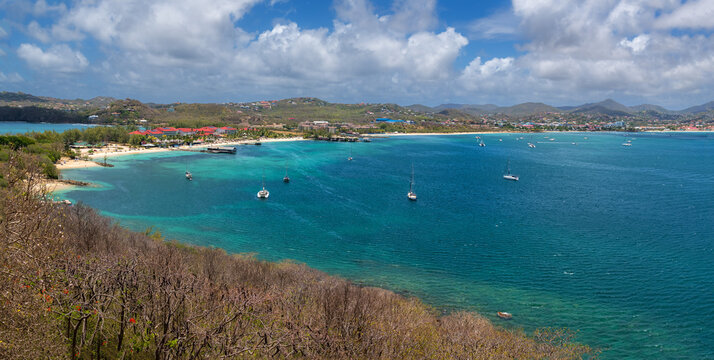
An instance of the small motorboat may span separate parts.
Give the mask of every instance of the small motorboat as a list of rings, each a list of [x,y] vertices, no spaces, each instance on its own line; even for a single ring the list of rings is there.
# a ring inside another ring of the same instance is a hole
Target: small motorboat
[[[512,314],[507,312],[497,312],[497,314],[500,318],[508,320],[512,319]]]
[[[185,178],[190,181],[192,181],[192,176],[191,172],[187,171],[185,173]]]

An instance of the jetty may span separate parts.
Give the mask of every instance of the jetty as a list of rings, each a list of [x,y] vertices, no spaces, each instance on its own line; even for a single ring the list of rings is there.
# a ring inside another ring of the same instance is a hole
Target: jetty
[[[238,153],[236,147],[207,147],[207,149],[200,151],[203,152],[213,153],[220,154],[234,154]]]
[[[340,136],[328,137],[320,136],[313,139],[320,141],[345,142],[361,142],[360,138],[356,137],[350,137]]]

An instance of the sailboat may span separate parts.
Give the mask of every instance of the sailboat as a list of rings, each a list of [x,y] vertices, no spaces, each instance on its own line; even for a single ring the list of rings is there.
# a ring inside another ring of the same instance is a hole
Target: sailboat
[[[192,181],[192,174],[188,169],[188,161],[186,165],[185,177],[187,180]]]
[[[410,183],[410,187],[409,191],[407,195],[407,198],[412,201],[416,201],[417,200],[417,196],[414,191],[414,167],[412,163],[412,170]]]
[[[479,145],[480,147],[484,147],[487,145],[482,141],[484,140],[480,139]]]
[[[263,174],[262,183],[262,189],[257,193],[257,197],[261,199],[267,199],[269,196],[269,192],[265,187],[265,177]]]
[[[283,179],[284,184],[285,183],[289,183],[290,181],[290,179],[288,175],[288,169],[287,164],[286,162],[285,171],[285,175]]]
[[[350,155],[347,159],[348,161],[352,161],[353,160],[352,153],[352,146],[350,143]]]
[[[518,181],[519,179],[520,178],[516,175],[511,174],[510,169],[510,160],[508,160],[507,165],[506,172],[503,176],[503,178],[507,180]]]

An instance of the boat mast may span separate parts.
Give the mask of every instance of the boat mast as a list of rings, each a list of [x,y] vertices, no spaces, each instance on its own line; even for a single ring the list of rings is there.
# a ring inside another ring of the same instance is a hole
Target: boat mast
[[[410,184],[410,188],[409,192],[412,193],[413,193],[414,175],[414,166],[412,162],[412,168]]]

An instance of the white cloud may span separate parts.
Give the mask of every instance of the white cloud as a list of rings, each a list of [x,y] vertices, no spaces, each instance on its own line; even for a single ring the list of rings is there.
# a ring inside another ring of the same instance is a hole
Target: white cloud
[[[175,83],[182,83],[181,88],[209,88],[213,91],[252,91],[304,93],[308,95],[332,95],[352,92],[361,96],[361,91],[379,93],[389,86],[401,94],[423,90],[418,84],[449,81],[454,75],[453,63],[468,40],[451,27],[437,32],[436,0],[396,0],[388,14],[377,14],[370,2],[363,0],[345,0],[334,3],[337,16],[332,28],[303,29],[293,22],[282,22],[258,34],[249,34],[235,25],[258,0],[220,0],[207,7],[201,0],[157,0],[146,2],[115,0],[82,0],[52,26],[51,35],[66,41],[88,36],[98,40],[107,54],[100,73],[108,74],[108,81],[128,87],[167,86],[176,89]],[[61,31],[70,35],[64,38],[57,36]]]
[[[672,12],[661,16],[656,22],[656,27],[663,29],[677,28],[682,29],[714,29],[714,0],[689,0]]]
[[[32,21],[27,27],[27,31],[29,35],[42,42],[47,43],[51,41],[51,37],[48,31],[40,26],[36,21]]]
[[[0,83],[18,83],[24,81],[24,79],[18,73],[14,72],[7,75],[5,73],[1,72],[0,73]]]
[[[68,73],[87,69],[134,96],[170,93],[174,96],[192,97],[199,93],[241,97],[321,96],[336,100],[370,99],[374,100],[436,102],[451,98],[503,102],[596,100],[598,96],[650,97],[691,102],[691,94],[705,94],[714,90],[714,38],[708,33],[688,33],[682,29],[714,29],[709,15],[714,0],[579,0],[513,0],[509,8],[468,24],[461,32],[438,19],[438,0],[395,0],[383,11],[377,11],[369,0],[335,0],[336,17],[329,27],[307,29],[289,20],[275,20],[269,29],[251,34],[238,27],[253,6],[264,0],[217,0],[208,5],[205,0],[76,0],[65,8],[42,1],[32,1],[36,13],[54,14],[57,22],[29,21],[26,32],[39,41],[69,43],[81,47],[88,38],[97,42],[104,56],[93,70],[84,55],[66,45],[54,45],[44,49],[24,43],[17,52],[32,68]],[[465,49],[485,55],[490,49],[478,43],[469,46],[469,39],[518,40],[517,55],[460,59]],[[457,69],[457,59],[470,63]]]
[[[48,5],[45,0],[38,0],[34,5],[33,9],[33,13],[37,16],[41,16],[53,13],[58,13],[62,14],[62,13],[66,12],[67,8],[64,3],[60,3],[56,5]]]
[[[80,32],[93,37],[105,44],[117,47],[132,56],[141,56],[142,60],[155,65],[173,66],[182,64],[203,62],[214,63],[219,60],[224,60],[225,52],[234,48],[240,32],[234,27],[233,23],[244,16],[247,10],[260,0],[216,0],[207,5],[205,1],[193,0],[158,0],[149,2],[117,0],[102,0],[92,1],[86,0],[69,10],[67,15],[60,20],[53,31],[67,33]]]
[[[633,53],[637,54],[645,50],[649,42],[650,38],[648,35],[643,34],[636,37],[631,40],[625,39],[627,38],[621,40],[620,43],[621,46],[631,49]]]
[[[473,21],[468,27],[470,37],[474,39],[492,39],[497,38],[501,39],[506,38],[511,38],[518,34],[518,28],[520,20],[513,12],[511,8],[507,10],[498,12],[490,16]]]
[[[0,28],[0,39],[2,39],[6,37],[7,37],[8,33],[1,27]]]
[[[72,73],[81,71],[87,67],[89,63],[82,53],[78,51],[74,51],[68,46],[64,44],[58,45],[54,45],[45,51],[35,45],[24,43],[20,45],[17,51],[18,56],[25,61],[32,68],[37,70],[61,73]]]

